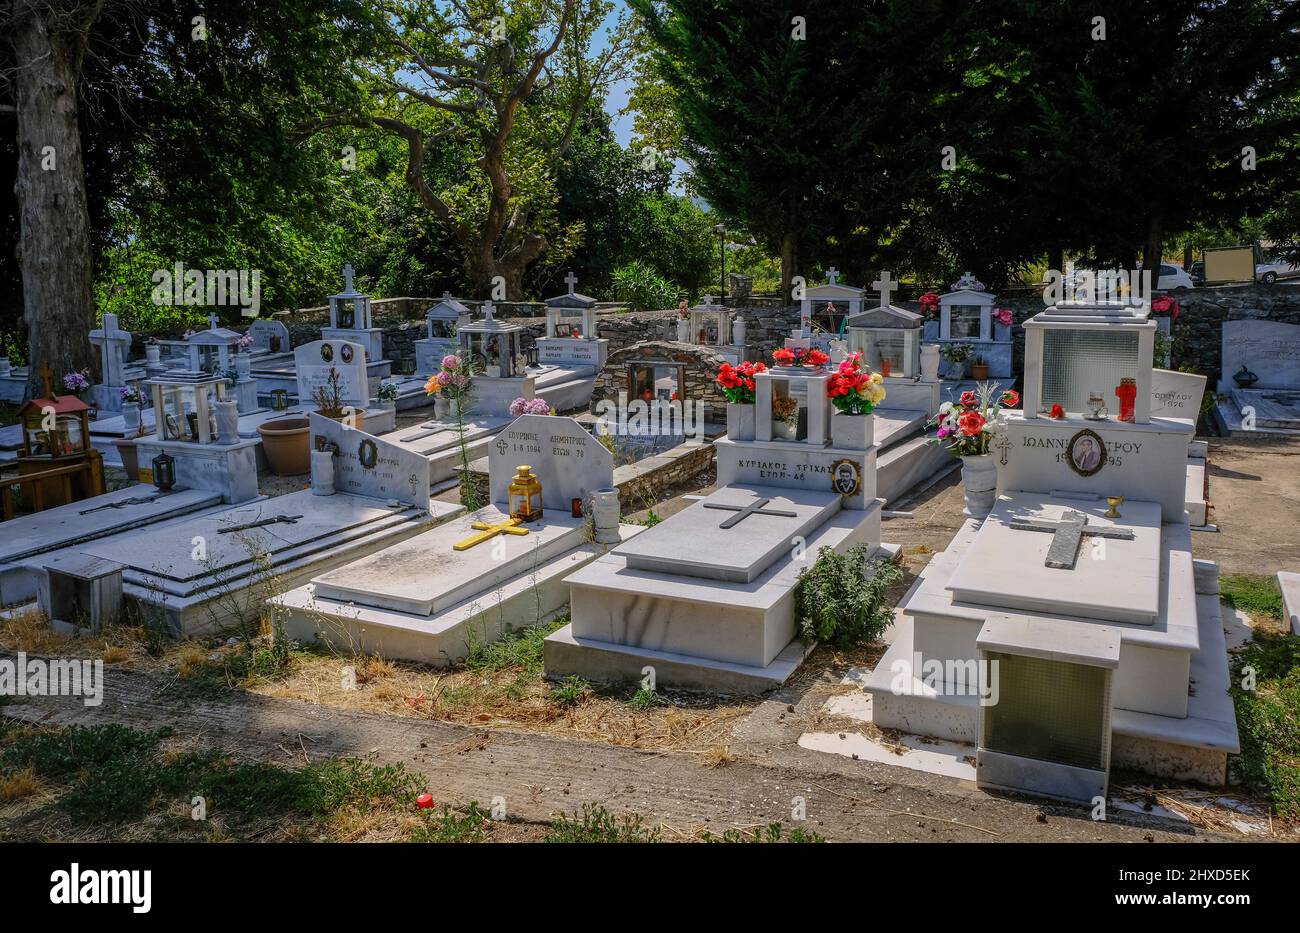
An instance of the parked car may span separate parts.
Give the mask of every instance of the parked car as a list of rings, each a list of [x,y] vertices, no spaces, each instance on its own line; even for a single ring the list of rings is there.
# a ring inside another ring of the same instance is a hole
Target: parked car
[[[1205,265],[1203,261],[1194,261],[1188,269],[1188,273],[1196,287],[1203,287],[1206,281],[1205,276]]]
[[[1271,284],[1283,277],[1300,274],[1300,265],[1283,260],[1273,260],[1266,262],[1258,263],[1255,268],[1256,281],[1266,284]]]
[[[1159,279],[1154,288],[1161,290],[1167,290],[1179,288],[1194,288],[1196,284],[1191,276],[1181,265],[1162,263],[1160,267]]]

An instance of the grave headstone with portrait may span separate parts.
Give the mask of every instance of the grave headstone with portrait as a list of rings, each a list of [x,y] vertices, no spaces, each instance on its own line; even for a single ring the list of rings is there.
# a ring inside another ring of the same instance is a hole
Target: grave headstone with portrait
[[[300,405],[310,407],[316,390],[329,387],[332,376],[336,376],[343,403],[366,408],[369,398],[368,368],[365,346],[351,341],[338,339],[324,339],[301,345],[293,350],[297,379],[297,392]]]
[[[968,520],[945,553],[934,557],[908,599],[893,644],[862,684],[872,699],[871,720],[878,726],[970,744],[978,784],[1092,803],[1106,795],[1112,765],[1217,784],[1225,780],[1227,756],[1239,749],[1213,563],[1192,564],[1190,520],[1185,505],[1186,464],[1195,421],[1158,413],[1166,403],[1152,391],[1154,332],[1149,305],[1120,302],[1062,302],[1026,321],[1024,411],[1008,411],[990,452],[998,468],[997,500],[987,518]],[[997,702],[975,701],[988,696],[996,675]]]
[[[1218,392],[1226,396],[1216,406],[1216,418],[1225,434],[1260,432],[1294,435],[1300,434],[1300,325],[1258,319],[1227,320],[1222,324],[1221,370]]]
[[[809,647],[796,639],[793,592],[800,573],[823,547],[842,553],[861,543],[873,557],[891,553],[880,545],[881,500],[876,497],[876,449],[869,429],[854,442],[835,442],[827,390],[828,373],[817,367],[777,367],[757,376],[755,440],[717,440],[718,489],[567,578],[571,589],[570,624],[547,637],[544,660],[548,677],[576,675],[599,681],[639,681],[650,668],[658,685],[757,694],[783,683],[800,665]]]
[[[577,276],[570,271],[566,276],[567,292],[545,300],[546,310],[546,323],[545,336],[537,339],[538,363],[590,367],[590,376],[604,365],[608,355],[609,340],[598,337],[596,321],[596,299],[576,291]]]

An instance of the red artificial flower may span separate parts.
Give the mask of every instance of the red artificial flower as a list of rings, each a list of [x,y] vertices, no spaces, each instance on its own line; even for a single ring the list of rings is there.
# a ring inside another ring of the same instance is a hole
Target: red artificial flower
[[[1014,390],[1008,390],[1003,392],[1000,400],[1003,407],[1014,407],[1020,404],[1020,395]]]
[[[1057,403],[1052,405],[1050,412],[1050,417],[1054,419],[1061,419],[1065,417],[1065,412],[1061,404]]]
[[[962,413],[958,419],[958,424],[962,433],[969,437],[973,437],[979,435],[986,422],[985,418],[980,412],[972,410]]]
[[[974,408],[978,402],[978,398],[975,392],[970,390],[965,390],[960,397],[959,404],[965,408]]]
[[[821,350],[815,349],[811,349],[807,355],[806,359],[808,364],[813,365],[822,365],[829,361],[829,356]]]
[[[784,348],[773,351],[773,357],[776,362],[783,364],[790,364],[794,362],[796,358],[794,351]]]

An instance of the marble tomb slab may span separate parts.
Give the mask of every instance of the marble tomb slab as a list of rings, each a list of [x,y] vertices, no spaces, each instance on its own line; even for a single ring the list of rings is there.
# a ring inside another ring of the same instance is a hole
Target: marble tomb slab
[[[1228,391],[1236,385],[1233,378],[1243,365],[1259,378],[1252,388],[1283,388],[1300,389],[1300,325],[1257,319],[1242,319],[1223,321],[1222,330],[1220,392]]]
[[[955,600],[987,607],[1073,615],[1084,618],[1152,625],[1160,612],[1161,552],[1161,508],[1155,503],[1127,499],[1120,507],[1121,519],[1105,518],[1105,500],[1063,498],[1019,492],[1001,496],[953,573],[947,587]],[[1133,531],[1133,540],[1083,536],[1074,569],[1045,566],[1057,535],[1013,528],[1012,521],[1029,520],[1059,522],[1069,512],[1085,514],[1088,526]]]
[[[468,515],[462,515],[433,529],[313,579],[316,597],[423,616],[431,616],[474,594],[483,593],[485,602],[491,602],[490,590],[503,581],[585,542],[585,520],[562,510],[544,510],[542,521],[520,526],[529,530],[527,535],[502,534],[466,550],[456,552],[452,546],[479,533],[472,523],[498,524],[509,516],[491,506]]]
[[[753,485],[724,486],[614,551],[626,560],[628,568],[739,583],[750,583],[793,548],[797,539],[803,539],[841,508],[841,498],[837,493]],[[764,513],[785,512],[793,515],[750,513],[730,528],[721,527],[741,515],[741,510],[760,505]]]

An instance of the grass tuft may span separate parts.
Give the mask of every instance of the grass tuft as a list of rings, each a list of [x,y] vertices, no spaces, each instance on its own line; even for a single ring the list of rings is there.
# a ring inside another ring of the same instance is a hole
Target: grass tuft
[[[569,843],[643,843],[660,841],[660,829],[645,827],[639,815],[625,814],[617,818],[601,805],[588,803],[583,805],[582,810],[571,816],[564,814],[552,822],[550,834],[546,838],[546,842]]]

